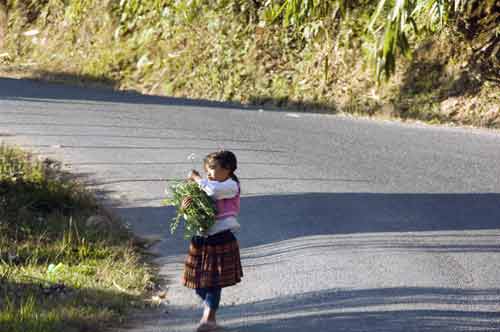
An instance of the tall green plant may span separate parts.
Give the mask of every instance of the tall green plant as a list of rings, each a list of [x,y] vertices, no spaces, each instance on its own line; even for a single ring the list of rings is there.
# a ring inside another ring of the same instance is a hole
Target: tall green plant
[[[339,9],[343,14],[348,6],[349,1],[345,0],[326,1],[320,0],[282,0],[280,1],[268,1],[264,14],[268,21],[275,22],[280,19],[284,26],[301,26],[309,20],[319,19],[326,17]]]
[[[189,23],[194,21],[203,7],[205,0],[200,0],[121,0],[115,10],[119,16],[119,28],[116,34],[121,35],[136,29],[140,29],[144,23],[149,24],[171,16],[179,17]]]
[[[499,9],[494,0],[380,0],[367,29],[376,36],[377,44],[372,55],[375,60],[376,76],[379,81],[383,75],[388,78],[395,72],[397,54],[408,55],[410,50],[409,39],[411,34],[419,33],[421,26],[426,26],[423,30],[435,32],[440,30],[450,23],[452,18],[470,20],[489,19],[497,22],[499,16],[495,9]]]

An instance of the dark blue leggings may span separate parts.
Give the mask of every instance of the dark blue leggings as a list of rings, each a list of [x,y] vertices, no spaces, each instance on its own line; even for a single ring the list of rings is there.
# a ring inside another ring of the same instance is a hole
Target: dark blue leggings
[[[217,310],[219,306],[221,295],[221,288],[219,287],[215,287],[211,288],[198,288],[196,289],[196,293],[204,302],[209,307],[214,310]]]

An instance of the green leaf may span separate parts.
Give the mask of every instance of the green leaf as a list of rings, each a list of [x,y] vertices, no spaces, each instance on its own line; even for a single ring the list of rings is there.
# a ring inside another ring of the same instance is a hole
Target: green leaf
[[[215,217],[216,213],[215,206],[215,202],[194,182],[187,181],[185,182],[175,183],[169,188],[174,198],[172,199],[168,198],[163,200],[176,208],[176,216],[170,221],[170,230],[173,235],[180,224],[181,220],[184,220],[185,229],[184,236],[185,238],[189,238],[209,229],[215,222]],[[191,197],[192,201],[191,205],[186,209],[181,208],[183,199],[187,197]]]
[[[369,24],[368,25],[368,29],[372,31],[373,31],[373,26],[375,23],[375,22],[380,15],[381,12],[384,7],[386,0],[380,0],[377,6],[377,8],[372,16],[372,17]]]

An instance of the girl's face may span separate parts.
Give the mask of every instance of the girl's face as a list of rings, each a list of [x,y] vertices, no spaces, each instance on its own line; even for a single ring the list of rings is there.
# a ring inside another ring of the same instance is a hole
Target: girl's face
[[[221,167],[216,163],[212,164],[214,165],[205,165],[205,170],[207,174],[207,178],[212,181],[215,181],[222,182],[226,180],[230,177],[230,170]]]

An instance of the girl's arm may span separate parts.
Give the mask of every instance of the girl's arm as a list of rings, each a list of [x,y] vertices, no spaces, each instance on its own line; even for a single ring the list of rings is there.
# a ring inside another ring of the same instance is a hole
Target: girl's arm
[[[196,179],[195,181],[199,184],[200,188],[206,192],[208,196],[212,197],[215,199],[226,199],[231,198],[237,195],[239,190],[237,182],[232,179],[228,179],[222,182],[216,181],[211,181],[207,179]]]

